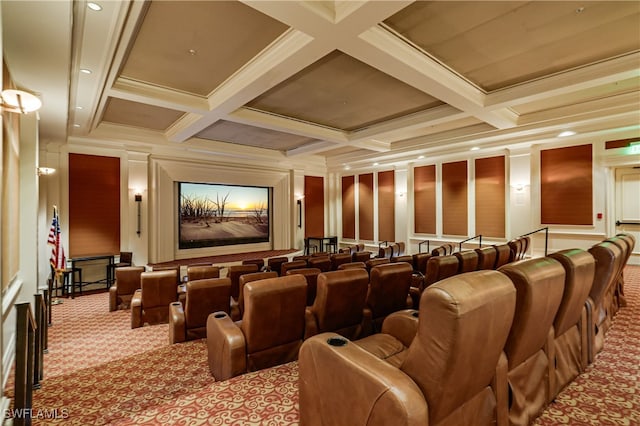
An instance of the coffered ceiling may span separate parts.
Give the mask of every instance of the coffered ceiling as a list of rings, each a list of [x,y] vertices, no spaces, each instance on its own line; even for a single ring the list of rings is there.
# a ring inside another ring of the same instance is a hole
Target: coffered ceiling
[[[71,25],[65,29],[71,38],[66,103],[65,135],[74,139],[110,140],[110,135],[165,144],[192,144],[212,152],[229,143],[277,151],[290,158],[312,154],[322,156],[330,166],[412,158],[425,153],[468,149],[472,146],[504,146],[550,138],[565,130],[580,132],[613,132],[623,129],[638,129],[640,122],[640,2],[634,1],[345,1],[99,1],[102,11],[90,10],[85,2],[57,2],[71,10]],[[29,82],[29,71],[20,65],[22,52],[13,46],[15,34],[4,32],[5,55],[15,80]],[[3,2],[3,22],[17,16],[21,2]],[[39,12],[33,8],[19,18],[27,25],[36,25]],[[54,142],[54,125],[40,130],[43,137]],[[44,94],[49,89],[43,86],[30,88]],[[42,73],[49,65],[40,62],[37,72]],[[91,74],[80,73],[81,68],[91,69]]]

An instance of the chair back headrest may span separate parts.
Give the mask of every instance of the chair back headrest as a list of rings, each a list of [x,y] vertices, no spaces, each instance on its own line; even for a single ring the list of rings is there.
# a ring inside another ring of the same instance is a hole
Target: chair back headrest
[[[550,254],[549,257],[559,261],[565,270],[565,278],[564,293],[554,321],[554,328],[555,336],[557,337],[563,334],[572,327],[579,323],[585,303],[587,299],[592,286],[595,273],[595,258],[589,253],[581,249],[568,249]]]
[[[331,261],[328,256],[314,256],[308,260],[308,267],[320,269],[323,272],[327,272],[331,270]]]
[[[371,269],[370,274],[370,283],[367,298],[367,305],[371,310],[374,319],[385,316],[393,312],[407,308],[407,298],[411,284],[413,269],[409,263],[403,262],[398,262],[379,265]]]
[[[590,292],[590,296],[596,306],[600,306],[607,291],[617,277],[618,272],[622,261],[622,251],[615,243],[608,241],[603,241],[591,247],[588,251],[592,254],[596,261],[594,281]]]
[[[133,294],[135,290],[141,288],[141,274],[146,271],[144,266],[137,267],[131,266],[129,267],[121,267],[115,268],[115,276],[117,291],[118,294]]]
[[[369,251],[358,251],[352,254],[352,261],[355,262],[365,262],[371,259],[372,253]]]
[[[277,273],[274,271],[265,271],[261,272],[257,272],[247,273],[239,276],[238,286],[239,292],[237,302],[241,315],[244,311],[244,293],[243,289],[245,284],[249,282],[265,279],[277,277]]]
[[[249,273],[254,273],[259,271],[258,265],[254,264],[249,264],[245,265],[235,265],[229,266],[228,271],[227,277],[229,277],[231,281],[231,296],[237,301],[239,297],[239,280],[240,276]]]
[[[317,280],[317,292],[315,301],[311,309],[317,318],[319,332],[338,330],[347,327],[357,325],[362,322],[369,282],[369,276],[364,269],[355,268],[338,271],[333,271],[319,274]]]
[[[478,268],[478,264],[479,260],[477,252],[474,250],[467,250],[463,251],[454,253],[454,257],[455,255],[458,259],[459,263],[458,273],[462,273],[476,271]]]
[[[304,334],[305,324],[306,288],[307,284],[305,278],[300,275],[290,275],[249,282],[244,285],[244,313],[241,324],[241,329],[245,336],[248,354],[296,341],[301,341]]]
[[[287,271],[287,275],[292,275],[296,274],[303,275],[307,282],[307,306],[311,306],[315,300],[316,296],[317,288],[317,277],[322,271],[317,268],[303,268],[299,269],[295,269]]]
[[[413,262],[415,270],[416,270],[420,272],[424,275],[426,275],[427,265],[428,260],[432,257],[431,253],[417,253],[413,255]]]
[[[546,257],[513,262],[501,267],[499,271],[508,276],[515,285],[517,294],[516,312],[508,339],[504,349],[508,359],[510,371],[515,366],[519,365],[544,347],[557,312],[564,292],[565,270],[557,260]]]
[[[496,248],[493,246],[488,246],[481,248],[477,248],[476,251],[478,255],[478,270],[489,270],[494,268],[496,262],[497,254]]]
[[[511,250],[508,244],[502,244],[498,245],[494,245],[495,249],[497,253],[496,262],[493,269],[497,269],[506,264],[510,262]]]
[[[176,282],[176,286],[177,285],[181,284],[180,267],[179,264],[175,266],[160,266],[156,267],[156,266],[152,267],[152,271],[156,272],[161,271],[175,271]]]
[[[390,263],[390,258],[375,258],[368,260],[365,262],[368,272],[374,267],[379,265],[384,264]]]
[[[188,265],[187,268],[187,277],[188,281],[204,279],[213,278],[220,278],[220,267],[211,265]]]
[[[380,247],[378,257],[381,258],[388,258],[392,257],[393,253],[393,247],[391,246],[387,246],[385,247]]]
[[[213,312],[222,311],[230,314],[230,293],[231,283],[229,278],[209,278],[204,279],[189,281],[186,285],[185,318],[186,322],[188,328],[197,328],[206,326],[208,315]]]
[[[152,307],[156,307],[164,305],[168,308],[168,304],[177,300],[177,273],[175,269],[170,270],[154,271],[141,273],[141,277],[142,303],[143,309]]]
[[[454,276],[439,282],[426,289],[421,296],[418,329],[416,336],[409,348],[401,369],[413,379],[422,390],[428,403],[430,423],[437,423],[490,385],[511,326],[516,304],[516,290],[508,277],[496,271],[476,271]]]
[[[262,269],[265,265],[264,259],[258,258],[254,258],[256,259],[246,259],[242,261],[243,266],[244,265],[251,264],[255,264],[257,265],[259,269]]]
[[[409,255],[402,255],[398,256],[394,256],[390,258],[390,262],[394,263],[401,262],[405,262],[413,266],[413,256]]]
[[[281,275],[286,275],[287,271],[296,269],[305,268],[307,267],[307,261],[303,260],[296,260],[294,261],[286,262],[281,265]]]
[[[459,259],[454,255],[441,255],[437,256],[433,256],[428,260],[427,269],[425,276],[425,286],[428,286],[436,282],[457,274],[459,266]]]
[[[282,256],[280,257],[275,257],[267,259],[267,264],[270,269],[270,270],[274,271],[278,273],[278,275],[281,275],[281,265],[289,261],[288,257]]]
[[[331,270],[337,270],[340,265],[346,263],[350,263],[352,260],[352,255],[348,253],[339,253],[335,254],[332,254],[330,257],[331,266]]]
[[[338,266],[338,270],[342,270],[346,269],[357,268],[365,269],[366,271],[366,264],[363,262],[350,262],[348,263],[344,263]]]
[[[121,263],[127,263],[131,264],[132,262],[133,253],[131,252],[120,252],[119,261]]]

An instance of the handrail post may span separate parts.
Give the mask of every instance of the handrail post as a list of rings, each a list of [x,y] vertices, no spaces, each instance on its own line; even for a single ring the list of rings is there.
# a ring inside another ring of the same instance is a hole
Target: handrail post
[[[35,319],[37,328],[35,334],[34,357],[34,363],[33,386],[34,389],[38,389],[41,387],[40,382],[43,378],[43,358],[45,341],[46,327],[46,310],[43,295],[41,294],[34,294],[35,302]]]
[[[478,235],[468,238],[459,242],[459,251],[462,251],[462,244],[466,242],[470,241],[474,239],[479,238],[479,245],[481,248],[482,242],[482,236],[483,235],[479,234]]]
[[[15,415],[13,421],[14,425],[31,425],[32,421],[31,416],[33,384],[32,380],[34,367],[34,343],[35,333],[37,326],[32,315],[30,303],[24,302],[15,305],[17,311],[16,326],[16,351],[15,372],[14,395],[14,411]]]
[[[547,227],[545,227],[545,252],[544,250],[545,257],[547,256],[548,252],[548,234],[549,228]]]
[[[427,245],[427,252],[428,254],[430,250],[429,243],[430,245],[430,241],[428,240],[423,240],[425,241],[421,241],[418,246],[419,246],[419,253],[422,253],[422,246],[425,242]]]

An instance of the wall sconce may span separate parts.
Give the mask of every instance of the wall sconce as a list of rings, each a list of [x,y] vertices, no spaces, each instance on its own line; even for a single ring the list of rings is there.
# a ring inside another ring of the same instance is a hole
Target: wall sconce
[[[137,205],[137,230],[136,232],[139,237],[141,233],[141,210],[142,194],[140,193],[136,193],[135,196],[135,201]]]
[[[54,173],[55,173],[56,169],[47,167],[38,167],[37,170],[37,176],[50,175]]]
[[[298,199],[297,202],[298,220],[298,228],[301,228],[302,226],[302,203],[301,199]]]
[[[3,109],[9,112],[14,112],[24,114],[36,111],[41,108],[42,104],[41,100],[33,94],[20,90],[8,89],[1,92],[0,97],[0,104]]]

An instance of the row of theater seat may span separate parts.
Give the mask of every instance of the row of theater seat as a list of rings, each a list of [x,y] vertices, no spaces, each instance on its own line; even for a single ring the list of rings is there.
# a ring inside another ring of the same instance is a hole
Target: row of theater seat
[[[336,333],[324,333],[305,340],[299,353],[300,423],[304,425],[401,424],[470,424],[529,425],[564,387],[578,376],[601,348],[603,338],[617,306],[623,303],[623,269],[636,242],[630,235],[618,235],[595,245],[587,251],[578,249],[563,250],[547,257],[515,261],[499,267],[497,271],[483,270],[458,274],[427,287],[421,295],[419,314],[412,309],[388,315],[382,326],[382,332],[354,341]]]

